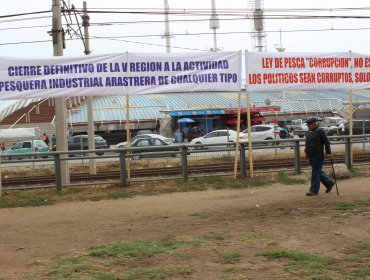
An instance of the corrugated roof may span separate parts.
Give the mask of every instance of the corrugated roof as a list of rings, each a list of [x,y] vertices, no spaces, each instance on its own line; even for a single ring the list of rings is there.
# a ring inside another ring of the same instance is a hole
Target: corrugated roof
[[[136,95],[129,97],[130,109],[130,121],[152,120],[163,117],[163,111],[194,109],[220,109],[237,108],[237,97],[238,93],[222,92],[192,92],[190,93],[179,93]],[[338,111],[348,99],[348,91],[334,90],[324,90],[320,91],[305,91],[267,92],[250,92],[252,106],[265,107],[267,98],[270,102],[269,106],[281,106],[281,111],[292,112],[303,112]],[[93,99],[94,115],[95,121],[108,122],[116,122],[114,121],[126,122],[126,96],[108,96],[106,97],[97,97]],[[0,120],[19,109],[25,107],[31,103],[42,99],[29,99],[31,100],[13,101],[5,101],[0,104]],[[86,123],[87,119],[86,112],[86,104],[82,104],[78,109],[72,109],[69,117],[68,122],[79,123]],[[363,90],[361,91],[353,91],[353,101],[370,101],[370,90]],[[244,90],[242,93],[242,106],[246,107],[246,94]]]
[[[135,95],[129,97],[130,111],[130,121],[151,120],[163,117],[163,114],[159,111],[165,111],[207,109],[218,109],[237,108],[237,97],[238,93],[222,92],[194,92],[190,93],[179,93],[159,94]],[[288,91],[283,94],[282,92],[251,92],[251,100],[252,106],[265,107],[267,98],[270,102],[270,106],[280,106],[282,112],[305,112],[338,111],[343,105],[343,101],[348,97],[348,93],[344,91]],[[126,122],[126,96],[112,96],[106,97],[95,98],[93,103],[94,109],[94,117],[95,121],[109,122],[116,121]],[[71,117],[72,123],[82,123],[86,122],[86,104],[83,104]],[[246,93],[242,92],[242,106],[246,107]]]

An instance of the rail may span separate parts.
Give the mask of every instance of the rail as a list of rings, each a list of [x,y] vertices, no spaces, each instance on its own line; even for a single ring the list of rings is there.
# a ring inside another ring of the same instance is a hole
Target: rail
[[[124,187],[131,182],[152,180],[179,179],[187,180],[192,177],[219,175],[233,175],[234,169],[235,143],[220,143],[222,144],[202,145],[175,144],[176,149],[170,151],[165,147],[159,147],[155,149],[142,148],[120,149],[89,150],[24,154],[17,154],[16,157],[2,154],[0,158],[1,185],[4,190],[32,188],[55,188],[59,190],[65,187],[72,186],[98,184],[118,184]],[[283,170],[293,171],[298,174],[304,169],[309,167],[309,162],[304,156],[304,140],[297,138],[293,139],[253,142],[252,148],[253,158],[253,173],[272,172]],[[370,135],[364,135],[351,137],[345,136],[332,138],[332,150],[334,163],[344,163],[349,167],[370,164],[370,140],[363,138]],[[249,176],[250,163],[248,159],[248,143],[241,143],[238,156],[237,175],[241,177]],[[64,185],[60,184],[61,172],[60,167],[62,161],[66,161],[70,175],[70,182]],[[96,174],[91,174],[89,168],[90,159],[96,159]],[[330,167],[330,162],[325,161],[323,166]],[[94,153],[103,154],[99,156]]]
[[[10,126],[9,129],[13,128],[20,120],[22,120],[23,117],[26,116],[26,122],[28,122],[28,117],[27,113],[22,114],[24,115],[20,115],[22,116],[18,118],[13,124],[13,125]]]

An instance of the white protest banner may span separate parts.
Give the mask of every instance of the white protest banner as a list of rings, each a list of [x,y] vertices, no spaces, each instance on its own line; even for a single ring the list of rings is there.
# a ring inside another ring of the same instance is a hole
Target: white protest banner
[[[354,60],[350,51],[345,53],[247,53],[246,64],[247,91],[268,91],[291,90],[310,90],[333,89],[343,89],[348,90],[354,88],[353,65]]]
[[[47,59],[0,58],[0,100],[39,98],[49,98],[67,96],[104,96],[155,93],[201,91],[241,91],[241,51],[234,52],[185,53],[177,54],[137,54],[129,53],[85,56],[72,58],[58,57]]]
[[[370,87],[370,56],[368,55],[361,54],[357,53],[352,53],[353,65],[352,71],[353,73],[353,80],[354,84],[353,88],[356,89],[362,89],[366,88],[369,89]]]

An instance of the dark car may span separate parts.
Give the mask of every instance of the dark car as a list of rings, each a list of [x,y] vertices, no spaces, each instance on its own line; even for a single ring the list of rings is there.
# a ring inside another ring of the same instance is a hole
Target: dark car
[[[176,155],[179,151],[179,146],[170,142],[164,141],[162,139],[156,138],[139,138],[132,142],[131,147],[134,148],[145,148],[145,150],[134,149],[132,150],[133,156],[133,158],[138,159],[142,158],[143,157],[156,157],[171,156],[175,157]],[[159,147],[166,147],[163,149],[156,149]],[[169,151],[174,153],[168,153]]]
[[[370,120],[354,120],[352,121],[353,125],[353,135],[357,135],[370,134]],[[344,134],[347,135],[349,135],[349,124],[348,122],[344,124],[345,128]],[[370,137],[364,137],[367,139]]]
[[[88,144],[88,135],[77,135],[70,137],[68,140],[68,149],[69,151],[78,150],[87,150],[89,149]],[[94,138],[95,145],[95,149],[106,149],[108,148],[106,140],[105,140],[100,136],[95,135]],[[97,155],[102,155],[105,153],[103,152],[96,152]]]
[[[353,135],[359,135],[370,134],[370,120],[353,120]],[[328,136],[345,135],[349,135],[349,122],[348,122],[344,124],[344,132],[341,132],[340,128],[338,127],[336,127],[330,128],[327,134]],[[368,139],[370,137],[368,136],[364,138]]]

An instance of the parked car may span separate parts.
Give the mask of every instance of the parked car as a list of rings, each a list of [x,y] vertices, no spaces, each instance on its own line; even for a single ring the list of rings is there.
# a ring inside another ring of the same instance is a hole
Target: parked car
[[[154,157],[169,156],[175,157],[177,153],[178,153],[180,148],[179,145],[173,143],[168,141],[165,141],[157,137],[152,137],[148,138],[138,138],[133,141],[131,145],[132,148],[145,148],[145,150],[133,149],[132,151],[134,160],[135,159],[139,159],[145,157]],[[175,153],[169,154],[163,152],[168,152],[168,151],[172,152],[173,151]],[[156,149],[159,147],[166,147],[163,149],[159,149],[161,150]]]
[[[357,135],[370,134],[370,120],[353,120],[352,123],[353,130],[352,131],[353,135]],[[339,135],[342,133],[342,135],[349,135],[349,122],[346,122],[344,125],[344,131],[343,133],[340,131],[338,127],[336,128],[330,129],[327,134],[329,136]],[[370,138],[367,135],[366,139]]]
[[[158,134],[141,134],[137,135],[131,139],[131,143],[138,139],[151,138],[159,139],[163,141],[168,143],[169,144],[173,143],[172,139],[168,138]],[[115,145],[115,148],[124,148],[127,146],[127,142],[122,142]]]
[[[260,141],[267,140],[265,141],[274,140],[279,140],[282,138],[287,138],[285,134],[287,133],[284,129],[272,124],[267,124],[265,125],[255,125],[251,127],[251,134],[252,142],[255,141]],[[247,129],[243,131],[243,133],[248,134],[248,129]],[[266,145],[271,145],[272,143],[267,141]],[[284,137],[280,137],[280,133],[284,134]]]
[[[87,150],[89,149],[88,144],[88,135],[77,135],[70,137],[68,140],[68,149],[69,151],[78,150]],[[94,135],[95,149],[106,149],[108,148],[106,140],[105,140],[100,136]],[[105,153],[103,152],[96,152],[97,155],[102,155]]]
[[[226,130],[215,130],[201,137],[196,138],[191,141],[189,145],[211,144],[218,144],[232,142],[236,142],[237,138],[237,132],[233,130],[228,130],[224,129]],[[239,140],[241,141],[245,141],[247,140],[247,136],[244,132],[240,132],[239,136]]]
[[[18,159],[23,158],[32,157],[30,156],[20,155],[18,154],[36,153],[47,153],[49,151],[49,147],[48,146],[44,141],[40,140],[25,140],[27,141],[23,141],[15,143],[10,149],[4,151],[3,154],[7,156],[4,158],[6,158],[10,160],[16,158]],[[42,157],[47,157],[47,155],[45,154],[46,155],[42,155]]]

